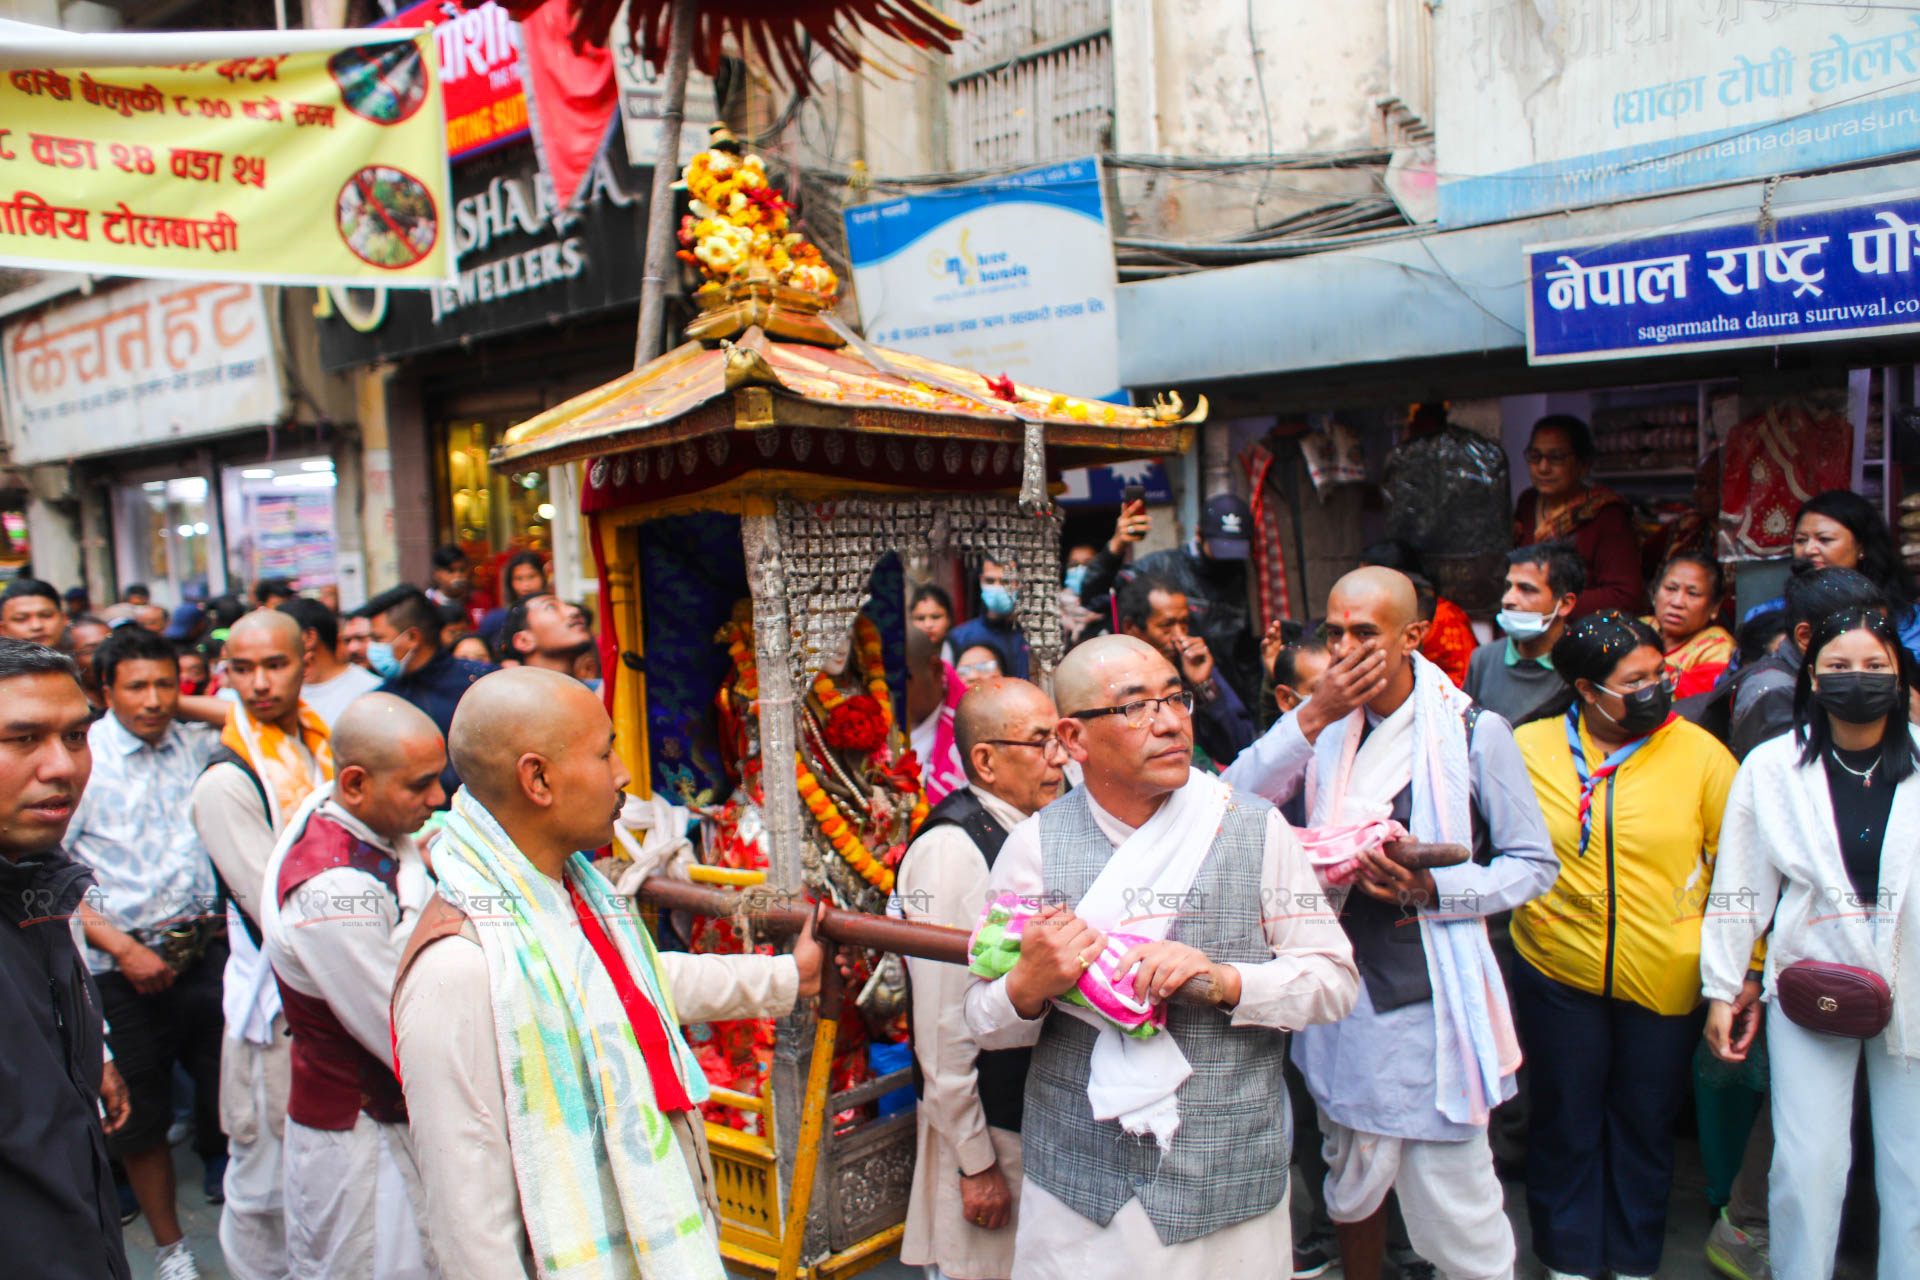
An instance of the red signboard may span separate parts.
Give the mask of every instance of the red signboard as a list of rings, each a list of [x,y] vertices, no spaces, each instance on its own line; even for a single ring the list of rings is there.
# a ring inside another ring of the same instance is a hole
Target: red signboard
[[[504,8],[490,0],[474,9],[461,9],[455,0],[422,0],[376,25],[434,29],[443,85],[450,160],[457,162],[529,135],[529,119],[512,22]]]

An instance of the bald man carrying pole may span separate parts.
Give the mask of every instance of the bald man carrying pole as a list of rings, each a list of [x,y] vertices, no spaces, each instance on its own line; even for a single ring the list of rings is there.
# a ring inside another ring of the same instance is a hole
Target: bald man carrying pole
[[[1170,1280],[1273,1274],[1290,1256],[1287,1099],[1282,1069],[1286,1030],[1340,1018],[1351,1005],[1358,980],[1346,939],[1319,900],[1313,872],[1290,829],[1269,804],[1192,768],[1192,696],[1168,661],[1143,640],[1109,635],[1074,648],[1055,672],[1059,736],[1086,783],[1014,828],[994,865],[988,888],[1046,905],[1026,923],[1019,962],[1001,979],[973,979],[966,992],[966,1020],[982,1049],[1033,1045],[1023,1113],[1023,1174],[1013,1280],[1068,1280],[1135,1275]],[[1103,954],[1109,932],[1145,937],[1117,959],[1140,997],[1163,1001],[1189,979],[1205,978],[1217,998],[1214,1006],[1170,1005],[1164,1033],[1137,1040],[1059,1000]]]
[[[1021,1118],[1029,1049],[981,1051],[967,1027],[963,1007],[969,976],[962,967],[909,958],[914,1048],[922,1083],[918,1112],[918,1153],[901,1251],[902,1262],[930,1267],[949,1280],[1002,1280],[1011,1275],[1021,1171]],[[897,869],[896,900],[905,919],[971,930],[988,898],[988,877],[1012,829],[1062,793],[1066,752],[1056,732],[1058,718],[1053,703],[1039,688],[1021,679],[991,679],[968,693],[956,708],[954,730],[968,785],[948,794],[928,815]]]
[[[587,852],[609,843],[629,776],[614,748],[614,729],[597,696],[571,676],[531,667],[485,675],[467,691],[452,719],[450,754],[463,781],[432,857],[440,882],[402,959],[392,1006],[397,1056],[427,1208],[427,1233],[444,1275],[470,1280],[505,1280],[542,1275],[720,1280],[715,1196],[698,1103],[708,1095],[705,1079],[679,1031],[680,1022],[779,1016],[818,990],[823,954],[808,927],[789,956],[658,954],[632,908],[591,865]]]
[[[1283,804],[1304,788],[1310,827],[1327,827],[1392,816],[1421,841],[1468,844],[1475,857],[1458,866],[1413,871],[1370,852],[1355,884],[1330,889],[1360,970],[1362,991],[1347,1018],[1300,1032],[1292,1052],[1319,1110],[1328,1168],[1324,1194],[1348,1276],[1379,1275],[1385,1243],[1387,1192],[1396,1190],[1412,1247],[1450,1280],[1512,1277],[1516,1249],[1486,1135],[1488,1111],[1512,1093],[1520,1053],[1483,917],[1518,906],[1548,889],[1559,871],[1523,762],[1506,721],[1477,707],[1417,651],[1424,636],[1412,582],[1391,568],[1364,568],[1340,578],[1330,593],[1325,627],[1332,662],[1313,696],[1281,720],[1223,775],[1226,782]]]
[[[335,780],[316,788],[286,824],[267,866],[261,925],[293,1043],[284,1148],[285,1219],[290,1269],[300,1280],[372,1280],[382,1263],[420,1257],[419,1228],[408,1203],[387,1204],[376,1219],[376,1193],[383,1157],[399,1172],[413,1199],[421,1200],[400,1086],[392,1071],[391,995],[401,955],[432,887],[413,835],[445,800],[438,777],[447,759],[440,731],[425,714],[392,694],[366,693],[349,705],[332,727]]]
[[[225,647],[228,682],[238,694],[220,734],[220,747],[191,792],[193,822],[214,863],[227,902],[229,957],[224,980],[220,1112],[229,1147],[219,1237],[228,1270],[238,1280],[278,1280],[289,1275],[283,1209],[282,1137],[285,1124],[290,1062],[286,1023],[273,973],[260,948],[262,904],[269,895],[265,871],[279,833],[310,794],[334,775],[327,726],[300,700],[305,670],[299,623],[286,613],[261,609],[240,618],[229,631]]]

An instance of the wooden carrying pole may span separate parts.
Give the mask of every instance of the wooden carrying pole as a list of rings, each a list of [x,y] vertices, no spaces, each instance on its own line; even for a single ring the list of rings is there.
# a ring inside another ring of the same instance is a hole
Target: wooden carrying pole
[[[831,945],[824,956],[819,1009],[804,1095],[804,1105],[775,1280],[794,1280],[798,1276],[826,1122],[832,1064],[844,994],[843,981]]]
[[[637,891],[640,899],[660,909],[685,911],[695,915],[741,920],[770,939],[797,936],[817,908],[795,896],[764,889],[735,890],[654,876],[644,880]],[[969,933],[965,930],[822,906],[818,910],[816,935],[825,941],[944,963],[966,965],[969,959]],[[1463,863],[1471,855],[1464,846],[1403,841],[1382,846],[1391,858],[1404,866],[1429,868]],[[1183,1003],[1218,1003],[1216,994],[1207,979],[1193,978],[1173,996]]]

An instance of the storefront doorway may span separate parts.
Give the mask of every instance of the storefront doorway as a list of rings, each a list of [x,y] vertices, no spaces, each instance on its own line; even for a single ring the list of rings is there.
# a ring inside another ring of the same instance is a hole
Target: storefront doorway
[[[115,564],[119,584],[145,583],[155,602],[171,607],[186,601],[203,601],[226,591],[228,578],[221,549],[221,537],[206,475],[172,475],[125,479],[112,487]]]

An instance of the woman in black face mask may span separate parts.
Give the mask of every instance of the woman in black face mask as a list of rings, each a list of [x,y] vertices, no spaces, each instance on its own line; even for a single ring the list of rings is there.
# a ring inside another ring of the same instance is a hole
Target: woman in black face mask
[[[1711,1001],[1705,1036],[1713,1052],[1727,1061],[1744,1061],[1760,1028],[1762,995],[1775,1147],[1769,1189],[1771,1266],[1777,1276],[1832,1276],[1851,1151],[1856,1076],[1864,1062],[1873,1128],[1883,1273],[1911,1274],[1920,1233],[1920,1155],[1913,1138],[1920,1121],[1920,947],[1912,901],[1920,890],[1920,753],[1906,715],[1914,665],[1885,609],[1849,608],[1814,623],[1796,688],[1793,731],[1762,743],[1746,758],[1730,797],[1701,949],[1703,989]],[[1771,926],[1763,971],[1749,968],[1753,944]]]
[[[1650,627],[1614,610],[1576,620],[1552,649],[1553,666],[1575,693],[1565,715],[1531,722],[1515,732],[1562,869],[1553,889],[1513,912],[1515,959],[1510,975],[1517,1026],[1528,1063],[1527,1199],[1535,1252],[1553,1277],[1651,1277],[1660,1264],[1674,1160],[1673,1126],[1690,1088],[1689,1061],[1698,1041],[1700,911],[1736,766],[1728,751],[1706,731],[1671,715],[1659,638]]]

